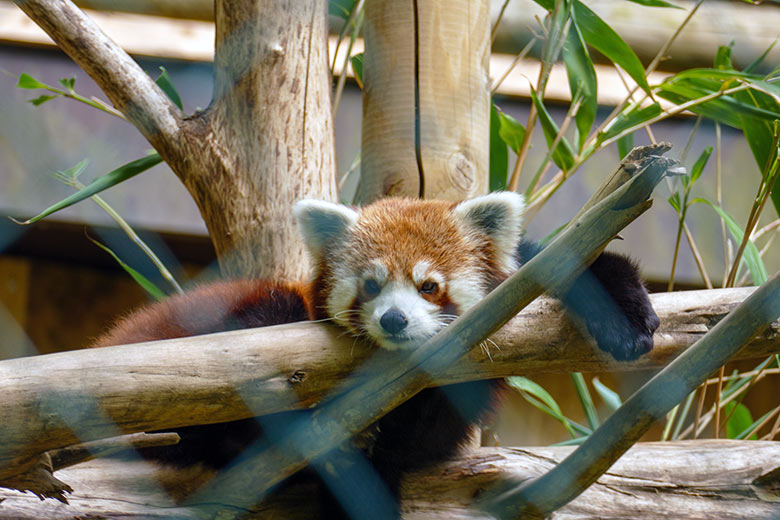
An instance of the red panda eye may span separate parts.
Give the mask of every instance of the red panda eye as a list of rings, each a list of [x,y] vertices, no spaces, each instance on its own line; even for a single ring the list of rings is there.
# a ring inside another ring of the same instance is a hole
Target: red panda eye
[[[431,281],[426,281],[420,286],[419,291],[420,292],[426,294],[432,294],[437,291],[438,285],[436,282]]]
[[[367,279],[364,283],[364,290],[366,294],[370,296],[374,296],[378,294],[382,290],[379,284],[376,280],[372,279]]]

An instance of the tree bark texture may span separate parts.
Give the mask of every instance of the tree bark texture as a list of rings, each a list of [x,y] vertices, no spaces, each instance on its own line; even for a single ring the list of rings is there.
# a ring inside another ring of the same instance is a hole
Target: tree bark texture
[[[330,81],[327,62],[327,0],[307,2],[260,0],[216,1],[215,91],[211,106],[204,111],[185,117],[138,65],[69,0],[15,0],[21,9],[45,30],[54,41],[99,84],[111,102],[135,125],[166,161],[192,195],[202,214],[225,275],[294,279],[304,278],[309,271],[290,207],[302,197],[336,200],[333,132],[330,105]]]
[[[296,201],[306,197],[336,200],[334,144],[330,104],[330,82],[327,53],[326,1],[226,0],[216,2],[215,92],[212,104],[205,114],[210,133],[206,137],[209,162],[198,166],[208,170],[202,174],[189,176],[185,181],[209,224],[209,234],[215,238],[216,252],[228,274],[277,278],[302,279],[308,277],[309,265],[290,209]]]
[[[382,355],[344,335],[342,331],[326,324],[302,323],[150,343],[67,352],[0,362],[0,417],[4,418],[0,438],[0,481],[34,463],[42,451],[124,433],[224,421],[313,406],[370,356]],[[655,294],[651,300],[661,320],[653,351],[635,362],[617,362],[588,342],[564,317],[556,301],[539,298],[492,337],[496,345],[473,350],[437,377],[434,384],[543,372],[616,371],[662,367],[709,330],[753,291],[749,288]],[[776,323],[738,354],[743,358],[764,356],[780,350],[780,324]],[[387,356],[388,368],[395,358]]]
[[[488,191],[490,84],[488,73],[490,41],[489,2],[419,0],[401,3],[388,0],[373,0],[366,3],[362,144],[361,177],[357,195],[358,202],[366,203],[391,194],[459,201]]]
[[[606,518],[701,520],[717,519],[734,520],[776,518],[780,511],[779,478],[780,442],[699,440],[695,441],[636,444],[615,465],[581,496],[551,515],[552,520],[600,520]],[[32,495],[0,488],[0,520],[73,520],[77,518],[138,519],[223,518],[308,520],[317,517],[314,490],[305,485],[292,487],[255,506],[249,513],[222,501],[208,512],[179,506],[158,482],[162,475],[169,481],[191,479],[190,473],[167,470],[162,474],[148,463],[98,459],[59,471],[56,475],[74,486],[68,505],[52,500],[42,502]],[[574,449],[569,447],[534,447],[530,448],[481,448],[468,451],[452,461],[407,477],[402,488],[404,520],[422,520],[486,518],[471,506],[501,476],[510,476],[519,481],[540,477]]]

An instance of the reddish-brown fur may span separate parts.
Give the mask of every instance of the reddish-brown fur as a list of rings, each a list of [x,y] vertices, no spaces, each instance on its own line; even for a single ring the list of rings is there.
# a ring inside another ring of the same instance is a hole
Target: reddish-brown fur
[[[304,283],[289,283],[260,280],[235,280],[206,284],[181,295],[175,295],[164,300],[144,307],[118,320],[111,329],[96,340],[92,346],[96,347],[177,338],[244,328],[259,327],[311,319],[314,313],[308,293],[308,285]]]

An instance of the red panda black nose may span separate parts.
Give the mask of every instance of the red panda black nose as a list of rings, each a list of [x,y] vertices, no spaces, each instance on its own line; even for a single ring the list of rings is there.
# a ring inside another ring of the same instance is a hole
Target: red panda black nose
[[[384,313],[380,319],[380,324],[384,330],[391,334],[395,334],[403,330],[408,325],[408,320],[402,311],[394,307]]]

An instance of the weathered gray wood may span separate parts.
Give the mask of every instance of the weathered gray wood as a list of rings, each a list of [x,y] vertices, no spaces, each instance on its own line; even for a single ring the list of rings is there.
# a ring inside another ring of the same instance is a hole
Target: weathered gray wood
[[[608,518],[699,520],[720,519],[731,520],[776,518],[780,511],[779,477],[770,475],[780,467],[780,442],[700,440],[696,441],[638,444],[631,448],[615,465],[581,496],[551,516],[552,520],[594,520]],[[103,459],[88,462],[56,473],[57,477],[72,483],[74,490],[67,505],[51,500],[42,502],[32,495],[0,489],[0,520],[72,520],[93,516],[105,519],[156,519],[205,518],[197,509],[178,507],[165,490],[155,483],[162,473],[142,461],[126,462]],[[539,477],[574,449],[556,446],[528,448],[480,448],[442,465],[408,477],[403,484],[404,520],[422,520],[484,518],[468,508],[484,489],[505,474],[521,480]],[[316,501],[310,487],[298,486],[253,507],[253,513],[242,518],[300,520],[316,518]],[[223,502],[218,512],[220,518],[232,518],[241,511]],[[166,470],[168,480],[192,478],[191,474]]]
[[[0,415],[3,419],[0,448],[6,466],[12,446],[31,456],[45,449],[53,449],[86,440],[115,435],[118,431],[139,431],[235,419],[314,405],[372,353],[371,348],[344,335],[341,331],[327,324],[303,323],[166,341],[70,352],[0,361]],[[660,368],[702,336],[755,289],[749,288],[654,294],[650,297],[661,320],[653,352],[632,363],[617,362],[584,339],[562,313],[558,302],[547,298],[538,299],[491,337],[496,345],[485,345],[485,349],[475,349],[444,372],[436,384],[538,372],[611,371]],[[780,351],[780,323],[756,338],[738,356],[751,359]],[[63,421],[33,419],[38,411],[46,409],[53,398],[56,412],[72,419],[79,427],[72,432]],[[101,403],[102,415],[85,422],[78,418],[92,408],[93,399]],[[57,397],[70,406],[56,406]]]

